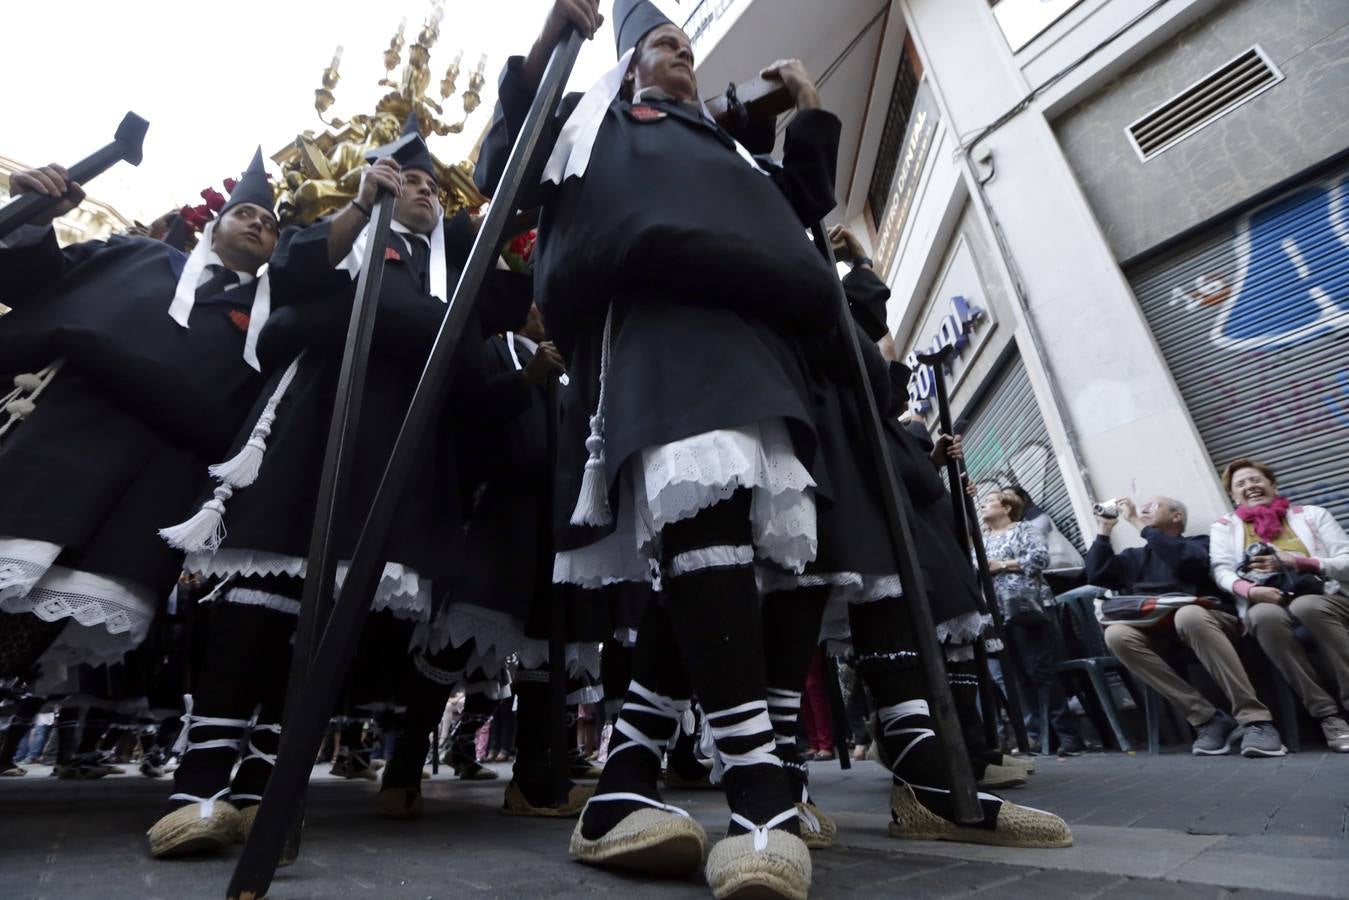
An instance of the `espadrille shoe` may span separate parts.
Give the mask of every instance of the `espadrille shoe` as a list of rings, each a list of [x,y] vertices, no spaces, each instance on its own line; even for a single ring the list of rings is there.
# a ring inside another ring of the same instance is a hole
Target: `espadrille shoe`
[[[1027,774],[1034,774],[1036,770],[1036,766],[1032,757],[1006,754],[1002,754],[1000,764],[1004,767],[1018,767],[1025,770]]]
[[[384,818],[402,820],[419,819],[423,812],[423,802],[419,791],[414,789],[395,787],[381,789],[377,796],[377,813]]]
[[[1005,766],[994,764],[989,764],[986,769],[983,777],[978,782],[978,787],[983,790],[995,790],[1013,788],[1024,786],[1028,782],[1029,774],[1024,768],[1013,766]]]
[[[772,825],[781,821],[783,815],[794,816],[797,810],[791,809],[762,826],[746,825],[747,821],[733,813],[732,820],[752,829],[746,833],[724,838],[716,843],[709,854],[705,868],[707,880],[715,898],[746,900],[762,898],[785,898],[789,900],[806,900],[811,882],[812,868],[809,849],[802,839],[788,832],[772,829]]]
[[[241,844],[246,843],[258,813],[259,805],[255,803],[245,807],[239,807],[234,838],[235,842]]]
[[[800,820],[799,825],[800,837],[810,850],[826,849],[832,846],[837,830],[834,820],[808,800],[796,802],[796,809]]]
[[[216,799],[190,803],[163,816],[147,832],[150,852],[155,859],[215,852],[235,842],[239,829],[239,811],[226,800]]]
[[[685,811],[635,794],[595,795],[589,803],[609,799],[642,802],[652,806],[629,814],[602,836],[593,840],[583,837],[581,820],[573,829],[568,853],[581,862],[598,866],[617,868],[665,877],[685,877],[698,869],[702,863],[706,845],[706,832]]]
[[[534,817],[567,818],[579,816],[587,802],[594,793],[594,786],[574,785],[570,790],[566,801],[561,806],[536,806],[532,805],[516,781],[512,780],[506,787],[501,812],[505,815]]]
[[[1072,834],[1064,820],[1054,814],[1018,805],[1002,800],[994,829],[960,826],[936,815],[921,805],[908,784],[892,785],[890,837],[917,840],[944,840],[1019,848],[1064,848],[1073,844]]]

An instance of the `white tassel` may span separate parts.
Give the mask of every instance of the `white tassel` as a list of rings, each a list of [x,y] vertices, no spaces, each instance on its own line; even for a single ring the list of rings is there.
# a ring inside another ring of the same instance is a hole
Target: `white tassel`
[[[598,398],[595,413],[589,418],[590,434],[585,443],[588,453],[577,502],[570,518],[570,524],[577,526],[604,526],[612,522],[612,515],[608,502],[608,489],[605,459],[604,420],[605,394],[611,342],[612,308],[611,304],[607,311],[602,335]]]
[[[296,374],[303,352],[290,363],[279,380],[277,386],[265,405],[244,447],[232,459],[208,467],[209,474],[219,482],[236,489],[248,487],[255,482],[259,474],[267,446],[266,442],[277,416],[277,410]]]
[[[242,450],[228,461],[207,467],[209,474],[220,483],[236,488],[243,488],[251,485],[258,477],[266,448],[266,438],[270,433],[270,420],[260,419]],[[265,420],[266,427],[262,428]]]
[[[604,452],[603,417],[598,413],[590,417],[590,435],[586,441],[588,455],[577,501],[570,520],[571,525],[584,525],[601,526],[609,524],[613,519],[609,506]]]
[[[159,534],[168,543],[177,549],[187,552],[212,551],[218,549],[226,534],[224,523],[225,502],[233,495],[233,489],[227,484],[222,484],[215,489],[213,497],[204,503],[198,512],[185,522],[159,530]]]

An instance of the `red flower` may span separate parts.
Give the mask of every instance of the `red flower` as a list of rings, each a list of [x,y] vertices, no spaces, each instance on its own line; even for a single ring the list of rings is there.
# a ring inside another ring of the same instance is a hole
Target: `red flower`
[[[225,203],[225,197],[212,188],[208,187],[201,192],[200,196],[202,196],[211,212],[219,212],[223,207]]]
[[[537,230],[531,230],[516,236],[510,241],[507,251],[526,262],[530,260],[535,247]]]
[[[207,205],[199,205],[195,207],[185,206],[179,212],[185,222],[195,231],[201,232],[214,216]]]
[[[223,185],[228,192],[233,193],[234,190],[237,184],[237,180],[232,178],[224,178]]]

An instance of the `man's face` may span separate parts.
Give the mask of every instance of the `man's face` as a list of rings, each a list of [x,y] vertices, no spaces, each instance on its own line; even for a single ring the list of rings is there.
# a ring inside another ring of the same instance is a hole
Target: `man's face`
[[[675,25],[663,25],[653,29],[644,37],[637,50],[635,65],[624,78],[631,80],[634,92],[651,87],[659,88],[674,99],[684,101],[696,99],[697,93],[693,52],[687,36]]]
[[[278,223],[272,212],[252,203],[241,203],[224,213],[216,223],[213,233],[213,248],[224,264],[233,270],[254,273],[268,260],[276,244],[278,232]]]
[[[1181,513],[1169,504],[1165,498],[1159,496],[1151,499],[1139,509],[1139,518],[1145,526],[1151,526],[1165,532],[1179,532]]]
[[[401,196],[396,199],[394,210],[394,218],[413,232],[429,235],[442,217],[436,184],[432,176],[421,169],[406,169],[401,172],[403,185]]]

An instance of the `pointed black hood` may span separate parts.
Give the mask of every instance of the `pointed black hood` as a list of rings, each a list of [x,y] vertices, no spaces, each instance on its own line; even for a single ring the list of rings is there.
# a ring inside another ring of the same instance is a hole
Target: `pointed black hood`
[[[629,50],[635,48],[643,36],[652,29],[659,26],[674,23],[648,0],[615,0],[612,16],[616,41],[616,56],[620,58]]]
[[[229,199],[220,211],[221,217],[232,208],[242,203],[251,203],[275,213],[275,195],[264,168],[261,147],[255,150],[252,161],[236,183]]]
[[[406,161],[402,163],[402,168],[410,168],[419,169],[426,172],[434,179],[436,174],[434,161],[429,151],[423,143],[421,151]],[[412,134],[421,135],[420,121],[415,109],[409,112],[400,136]]]

